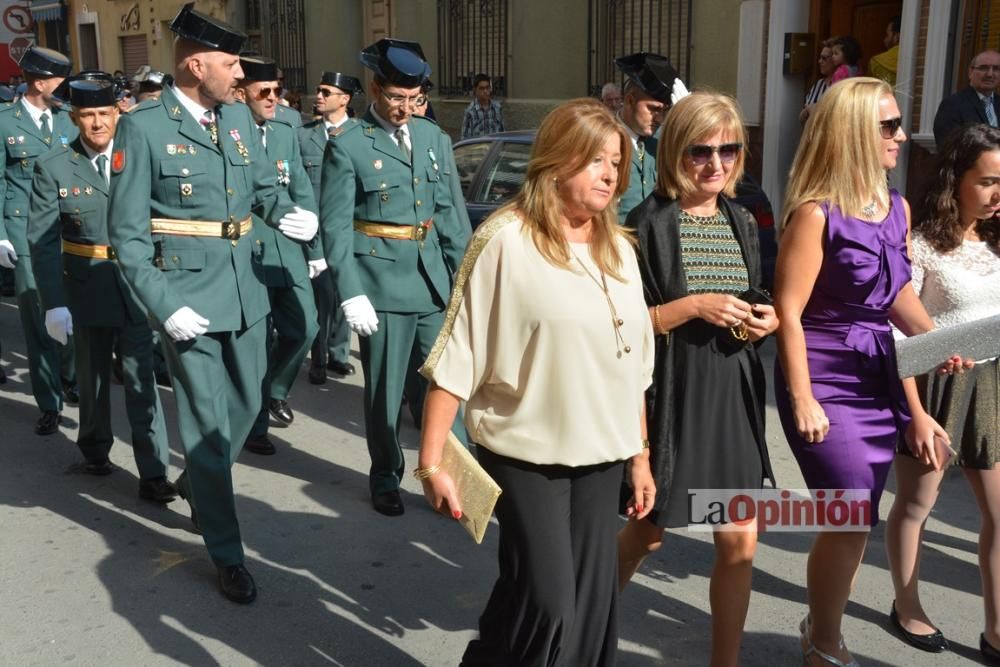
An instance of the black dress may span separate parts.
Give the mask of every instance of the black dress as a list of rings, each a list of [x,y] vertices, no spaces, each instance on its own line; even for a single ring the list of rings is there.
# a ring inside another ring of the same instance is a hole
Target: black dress
[[[657,484],[657,499],[649,520],[664,528],[688,525],[688,489],[761,489],[765,478],[775,485],[764,436],[765,375],[755,345],[735,347],[729,331],[695,318],[671,331],[669,336],[657,336],[653,383],[646,395],[652,471]],[[680,238],[680,210],[678,202],[652,194],[629,214],[626,224],[637,232],[640,269],[648,306],[671,302],[689,294]],[[748,210],[719,197],[719,209],[730,223],[733,235],[740,247],[750,285],[761,287],[761,276],[756,222]]]

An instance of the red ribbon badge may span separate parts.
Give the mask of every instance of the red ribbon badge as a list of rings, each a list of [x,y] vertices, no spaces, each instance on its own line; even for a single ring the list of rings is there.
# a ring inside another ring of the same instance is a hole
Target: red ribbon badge
[[[113,173],[120,173],[124,169],[125,163],[125,154],[123,150],[119,149],[113,151],[111,164]]]

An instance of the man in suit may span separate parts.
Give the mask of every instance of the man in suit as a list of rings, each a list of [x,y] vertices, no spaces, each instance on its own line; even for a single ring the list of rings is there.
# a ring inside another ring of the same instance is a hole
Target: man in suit
[[[243,77],[238,55],[246,36],[224,23],[193,10],[192,2],[184,5],[169,27],[176,34],[174,83],[164,88],[159,100],[147,100],[121,119],[112,160],[110,239],[127,280],[159,328],[176,398],[180,437],[184,449],[186,470],[176,482],[180,495],[190,503],[193,523],[199,528],[218,573],[220,591],[233,602],[248,603],[256,598],[256,585],[246,567],[234,500],[231,468],[261,408],[262,383],[266,370],[266,317],[269,307],[259,252],[253,242],[251,210],[257,207],[260,218],[286,235],[305,243],[316,234],[317,216],[294,206],[277,183],[276,170],[267,164],[256,123],[245,105],[231,104],[238,80]]]
[[[21,66],[25,73],[27,91],[18,102],[0,109],[0,137],[7,144],[4,159],[0,161],[0,202],[4,203],[0,223],[0,266],[14,269],[16,296],[26,344],[30,379],[36,404],[42,413],[35,426],[35,432],[41,436],[57,432],[63,401],[63,384],[70,388],[75,382],[75,371],[72,356],[72,342],[60,345],[46,333],[43,315],[32,270],[27,237],[27,225],[32,178],[35,162],[49,151],[64,151],[77,136],[77,131],[66,112],[62,111],[53,93],[70,73],[71,62],[60,53],[32,45],[22,57]]]
[[[292,423],[294,414],[287,401],[293,383],[318,329],[316,310],[310,280],[325,271],[326,265],[317,237],[306,244],[289,237],[255,217],[252,235],[262,257],[264,283],[268,289],[271,310],[268,341],[268,375],[264,383],[263,406],[243,448],[261,455],[273,455],[277,449],[268,437],[269,415],[285,427]],[[274,171],[279,186],[287,192],[293,202],[304,209],[315,212],[317,208],[309,178],[303,167],[297,134],[294,127],[276,118],[278,93],[277,66],[274,60],[259,56],[242,55],[239,61],[245,75],[236,90],[237,99],[247,105],[258,128],[268,167]]]
[[[303,162],[318,201],[320,197],[320,178],[324,152],[328,141],[344,130],[349,119],[348,111],[351,100],[363,92],[361,83],[357,78],[337,72],[324,72],[317,87],[315,109],[322,117],[304,125],[298,130]],[[331,273],[327,272],[320,275],[313,280],[316,307],[318,312],[319,330],[312,345],[310,357],[309,381],[313,384],[325,384],[328,370],[340,377],[352,375],[357,371],[350,361],[350,330],[339,306],[336,290]]]
[[[361,358],[365,379],[364,401],[367,442],[371,458],[370,489],[374,510],[390,517],[404,513],[399,487],[405,463],[397,432],[404,379],[416,341],[423,358],[428,355],[443,321],[453,274],[459,267],[469,235],[459,222],[451,186],[451,146],[434,122],[412,114],[430,70],[417,43],[385,38],[361,51],[361,62],[374,71],[374,80],[368,91],[372,104],[361,118],[349,120],[346,129],[327,145],[322,172],[321,210],[323,245],[348,324],[361,338]],[[466,437],[460,420],[456,419],[455,434]]]
[[[633,149],[629,185],[619,202],[619,222],[623,224],[629,212],[655,190],[656,178],[655,160],[658,142],[655,136],[671,103],[671,96],[675,81],[679,81],[677,73],[666,58],[656,54],[636,53],[618,58],[614,62],[626,77],[623,93],[623,102],[619,116],[633,142]]]
[[[112,350],[117,338],[122,362],[126,406],[136,461],[140,476],[139,497],[157,502],[171,502],[177,493],[166,477],[169,459],[167,435],[153,371],[153,334],[146,317],[116,265],[115,254],[108,241],[107,209],[110,176],[109,167],[119,113],[110,76],[104,81],[72,81],[69,86],[72,119],[81,135],[69,144],[69,151],[50,151],[36,162],[27,232],[32,263],[49,335],[64,345],[69,335],[74,334],[80,398],[80,422],[77,443],[85,458],[84,471],[100,476],[115,470],[108,457],[114,438],[111,426],[110,385]]]
[[[1000,80],[1000,53],[993,50],[985,50],[972,58],[967,71],[969,86],[946,98],[942,101],[935,116],[933,128],[937,147],[939,151],[947,137],[955,129],[969,123],[984,123],[997,128],[1000,115],[1000,102],[994,92]]]

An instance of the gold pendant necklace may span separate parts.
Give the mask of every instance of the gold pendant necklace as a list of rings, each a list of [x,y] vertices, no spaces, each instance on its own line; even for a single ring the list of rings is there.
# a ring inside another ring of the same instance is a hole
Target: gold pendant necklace
[[[602,291],[605,295],[611,316],[614,331],[616,339],[617,354],[617,358],[621,358],[623,350],[625,354],[631,353],[631,347],[625,343],[621,332],[621,328],[624,323],[622,319],[618,317],[617,311],[611,299],[605,275],[602,269],[600,273],[600,282],[580,259],[573,249],[571,245],[568,245],[570,251],[574,258],[588,276]]]

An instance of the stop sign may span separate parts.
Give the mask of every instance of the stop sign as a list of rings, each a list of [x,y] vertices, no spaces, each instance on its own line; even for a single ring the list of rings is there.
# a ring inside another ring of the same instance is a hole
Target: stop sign
[[[22,57],[28,48],[32,47],[33,40],[26,37],[15,37],[9,44],[9,55],[14,62],[19,64]]]

